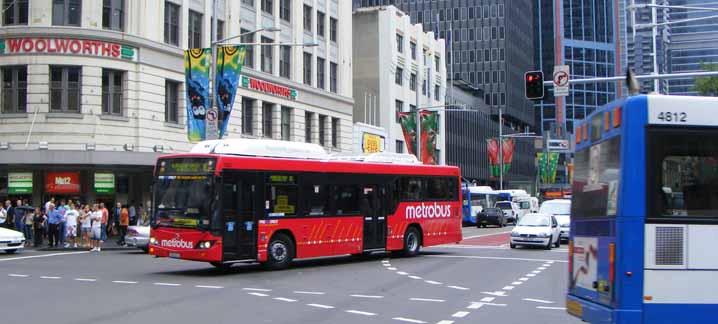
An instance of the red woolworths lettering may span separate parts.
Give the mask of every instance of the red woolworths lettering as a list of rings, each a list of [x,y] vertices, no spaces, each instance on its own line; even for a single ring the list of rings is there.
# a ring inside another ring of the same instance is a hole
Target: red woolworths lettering
[[[8,43],[9,47],[11,53],[16,53],[20,51],[22,43],[22,40],[18,39],[8,39]]]

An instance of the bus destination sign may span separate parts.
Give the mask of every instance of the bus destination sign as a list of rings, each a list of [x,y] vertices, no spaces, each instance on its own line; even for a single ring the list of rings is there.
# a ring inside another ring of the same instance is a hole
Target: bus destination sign
[[[214,172],[214,159],[197,159],[185,158],[183,159],[167,159],[159,161],[159,174],[165,175],[172,174],[176,175],[179,174],[204,174]]]

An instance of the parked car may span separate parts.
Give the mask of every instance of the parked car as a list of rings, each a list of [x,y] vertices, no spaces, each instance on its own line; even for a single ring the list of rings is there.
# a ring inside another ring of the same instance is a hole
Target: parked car
[[[477,214],[477,227],[485,227],[488,225],[496,225],[499,227],[504,227],[507,222],[504,212],[499,208],[486,208]]]
[[[136,247],[141,249],[145,252],[148,252],[149,246],[150,226],[141,226],[128,226],[127,233],[124,239],[127,245]]]
[[[517,225],[511,232],[510,245],[512,249],[518,246],[540,246],[549,249],[560,246],[560,235],[558,222],[554,216],[546,214],[536,213],[530,213],[521,218]]]
[[[515,225],[519,219],[519,215],[520,213],[519,208],[517,203],[509,201],[500,201],[496,203],[495,207],[500,208],[504,213],[507,222],[513,222]]]
[[[554,200],[548,200],[543,203],[540,208],[540,213],[552,215],[556,218],[559,224],[560,228],[560,236],[561,240],[569,241],[570,232],[570,220],[571,204],[571,200],[565,199],[556,199]]]
[[[25,241],[25,238],[23,233],[13,230],[5,228],[0,227],[0,250],[2,250],[9,254],[11,254],[23,249]]]

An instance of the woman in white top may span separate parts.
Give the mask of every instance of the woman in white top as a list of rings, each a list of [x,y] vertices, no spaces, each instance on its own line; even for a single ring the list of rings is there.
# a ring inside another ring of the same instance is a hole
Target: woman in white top
[[[92,222],[91,229],[92,248],[91,251],[101,251],[100,245],[100,241],[102,237],[101,235],[101,231],[102,211],[98,208],[97,204],[93,205],[93,210],[90,214],[90,218]]]
[[[82,247],[86,248],[89,247],[91,227],[91,213],[89,205],[85,205],[80,215],[81,233]]]
[[[74,248],[78,248],[76,239],[77,233],[77,228],[79,213],[75,208],[75,206],[72,202],[65,214],[66,222],[66,238],[67,242],[65,244],[65,248],[69,248],[72,242]]]

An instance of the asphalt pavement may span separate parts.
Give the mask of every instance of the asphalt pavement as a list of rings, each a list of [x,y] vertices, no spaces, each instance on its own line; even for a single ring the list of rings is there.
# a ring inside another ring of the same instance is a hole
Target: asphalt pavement
[[[289,270],[268,272],[258,265],[241,264],[224,271],[215,269],[209,264],[178,260],[153,258],[139,251],[29,251],[13,255],[0,255],[0,285],[3,297],[0,309],[3,323],[95,324],[100,323],[420,323],[581,323],[564,312],[567,271],[565,246],[549,251],[538,249],[509,249],[505,238],[510,228],[475,229],[466,227],[464,231],[465,242],[423,249],[423,255],[412,258],[395,258],[383,253],[361,258],[347,256],[297,261]]]

